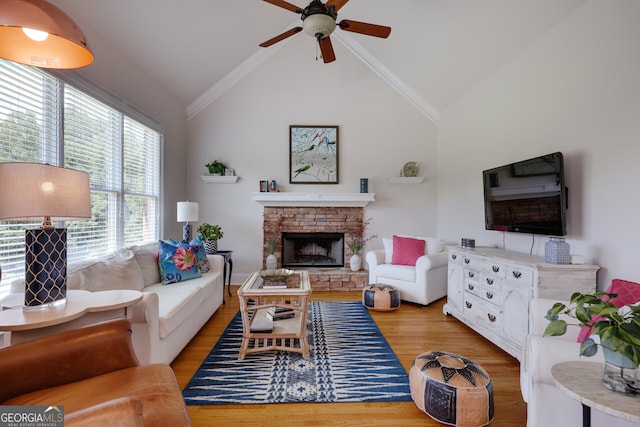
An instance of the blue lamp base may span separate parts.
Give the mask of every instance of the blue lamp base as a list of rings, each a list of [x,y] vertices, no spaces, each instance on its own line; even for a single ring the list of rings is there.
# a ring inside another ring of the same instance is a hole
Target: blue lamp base
[[[24,310],[46,309],[66,302],[67,245],[67,230],[63,228],[42,228],[38,229],[26,230],[25,263],[25,293]]]
[[[183,227],[183,241],[188,242],[191,240],[191,228],[190,224],[186,223]]]

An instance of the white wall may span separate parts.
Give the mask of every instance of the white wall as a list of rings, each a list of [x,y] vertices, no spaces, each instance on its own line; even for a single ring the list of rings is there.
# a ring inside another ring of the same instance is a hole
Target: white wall
[[[200,203],[201,221],[221,225],[225,234],[218,246],[222,249],[234,250],[234,284],[252,271],[262,268],[262,206],[251,200],[252,192],[259,192],[259,180],[276,179],[282,191],[327,192],[359,192],[359,178],[369,177],[369,192],[376,192],[376,200],[365,209],[365,216],[373,219],[370,231],[381,236],[396,233],[431,235],[436,232],[436,126],[395,92],[374,73],[338,43],[334,43],[337,61],[329,65],[316,60],[313,39],[300,35],[281,48],[269,59],[204,110],[188,122],[188,178],[190,199]],[[289,184],[289,125],[339,125],[339,185],[311,185]],[[206,172],[205,164],[217,159],[235,170],[240,179],[236,184],[208,184],[201,181],[200,175]],[[398,185],[387,182],[389,176],[398,176],[401,168],[408,161],[418,161],[427,180],[422,185]],[[382,247],[381,238],[369,243],[369,248]]]
[[[482,170],[556,151],[564,152],[567,184],[569,188],[568,238],[573,254],[583,254],[589,262],[599,265],[598,284],[603,290],[615,276],[640,282],[640,271],[636,269],[636,257],[640,233],[638,225],[640,202],[636,186],[640,179],[640,37],[640,2],[633,0],[592,1],[578,9],[473,90],[442,115],[438,138],[438,234],[450,240],[459,241],[460,237],[475,237],[477,245],[496,246],[521,252],[530,252],[533,236],[484,230]],[[532,252],[543,256],[546,237],[535,236]]]
[[[162,222],[160,235],[181,235],[182,224],[176,223],[176,202],[186,198],[186,115],[184,106],[157,84],[149,79],[147,75],[134,65],[132,61],[116,52],[86,25],[79,21],[78,25],[83,29],[92,49],[95,59],[91,65],[78,71],[109,93],[125,101],[162,125],[164,129],[164,144],[162,174],[162,210],[165,214]]]

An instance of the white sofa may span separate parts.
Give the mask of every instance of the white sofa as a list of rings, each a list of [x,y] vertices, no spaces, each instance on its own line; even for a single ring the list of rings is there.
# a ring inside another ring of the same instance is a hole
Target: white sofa
[[[157,259],[158,243],[122,249],[100,260],[76,265],[68,265],[67,288],[94,291],[118,289],[131,289],[141,291],[144,299],[129,308],[129,316],[132,322],[132,339],[135,351],[141,364],[160,363],[170,363],[182,350],[216,311],[224,301],[223,270],[224,257],[217,255],[207,255],[211,270],[198,278],[167,285],[161,283]],[[12,284],[12,292],[24,292],[24,281],[17,281]]]
[[[377,250],[369,251],[366,256],[369,272],[369,284],[385,284],[395,286],[399,291],[401,300],[416,303],[424,306],[447,295],[447,254],[444,250],[445,244],[444,240],[434,237],[424,237],[402,236],[425,240],[425,254],[418,258],[415,266],[401,265],[392,265],[393,253],[393,238],[382,238],[385,250]]]
[[[521,363],[521,389],[523,398],[527,404],[527,427],[544,427],[551,426],[574,427],[582,426],[582,406],[578,401],[570,397],[556,386],[550,372],[552,366],[559,362],[581,360],[605,363],[600,348],[594,357],[579,357],[578,327],[569,325],[566,334],[561,336],[543,336],[544,331],[549,322],[544,318],[548,310],[557,300],[535,298],[531,301],[530,318],[531,331],[527,338]],[[591,408],[591,426],[622,427],[638,426],[638,425],[603,413],[595,408]],[[570,319],[564,319],[571,323]]]

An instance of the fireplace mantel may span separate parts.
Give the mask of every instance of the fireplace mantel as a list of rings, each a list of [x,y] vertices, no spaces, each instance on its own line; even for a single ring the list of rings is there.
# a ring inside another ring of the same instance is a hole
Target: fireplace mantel
[[[252,199],[264,206],[320,206],[357,207],[365,207],[371,202],[375,201],[375,193],[315,193],[293,192],[257,192],[253,194]]]

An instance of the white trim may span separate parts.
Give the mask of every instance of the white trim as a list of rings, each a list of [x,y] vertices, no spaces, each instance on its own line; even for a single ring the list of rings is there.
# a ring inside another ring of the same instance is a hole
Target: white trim
[[[406,99],[435,124],[438,125],[441,113],[419,94],[400,79],[352,37],[343,31],[338,31],[331,34],[334,38],[341,42],[344,46],[369,67],[402,96]]]
[[[371,202],[375,201],[375,193],[314,193],[292,192],[254,192],[251,199],[265,206],[315,206],[348,207],[365,207]]]
[[[350,51],[377,74],[403,97],[435,124],[439,124],[440,112],[418,93],[400,79],[345,31],[335,31],[331,36],[339,41]],[[191,120],[228,90],[274,54],[279,49],[283,47],[291,38],[288,38],[268,48],[261,48],[235,68],[187,106],[186,110],[187,120]],[[299,26],[297,19],[293,26]]]

